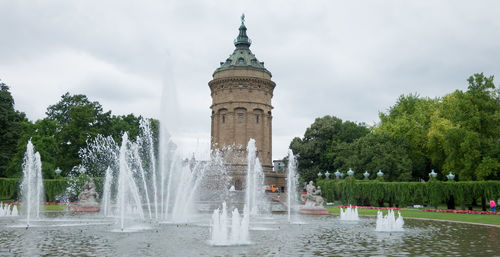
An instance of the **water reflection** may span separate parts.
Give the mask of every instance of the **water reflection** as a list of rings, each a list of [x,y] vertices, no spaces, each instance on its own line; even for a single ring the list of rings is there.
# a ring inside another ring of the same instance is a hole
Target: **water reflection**
[[[300,225],[288,225],[286,215],[275,215],[265,221],[261,220],[249,226],[269,228],[266,230],[250,230],[251,245],[243,246],[215,247],[208,245],[209,229],[206,225],[210,220],[210,214],[199,218],[202,223],[181,225],[152,223],[147,230],[123,233],[111,232],[117,226],[108,220],[87,216],[78,224],[76,217],[58,217],[57,222],[45,221],[46,227],[16,228],[10,226],[21,222],[14,219],[0,219],[0,256],[39,255],[135,256],[228,256],[242,255],[249,256],[270,256],[274,255],[289,256],[346,256],[361,255],[380,256],[395,255],[399,256],[432,255],[460,256],[467,255],[477,256],[494,254],[500,252],[499,240],[500,228],[474,225],[405,219],[405,232],[375,232],[375,218],[362,218],[356,222],[343,222],[336,216],[322,217],[303,217],[306,224]],[[51,225],[70,223],[74,226],[56,227]],[[92,223],[103,223],[98,225],[92,225]]]

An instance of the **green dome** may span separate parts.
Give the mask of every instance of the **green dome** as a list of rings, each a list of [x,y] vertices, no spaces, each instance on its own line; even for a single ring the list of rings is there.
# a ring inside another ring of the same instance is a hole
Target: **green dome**
[[[231,55],[227,58],[225,62],[221,62],[219,68],[217,68],[215,72],[231,69],[252,69],[261,70],[271,74],[264,66],[264,62],[259,62],[258,60],[249,48],[251,44],[251,41],[246,34],[247,29],[244,23],[244,15],[242,15],[242,22],[239,28],[239,33],[238,37],[234,40],[234,44],[236,48]]]

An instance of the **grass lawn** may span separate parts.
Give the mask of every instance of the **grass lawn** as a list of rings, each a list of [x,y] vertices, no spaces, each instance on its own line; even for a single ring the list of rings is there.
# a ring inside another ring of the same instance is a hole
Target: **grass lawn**
[[[448,213],[425,212],[420,209],[402,209],[400,211],[403,218],[417,218],[430,219],[443,220],[465,222],[474,223],[489,224],[496,225],[500,226],[500,215],[490,215],[470,214]],[[378,210],[372,209],[358,209],[358,215],[371,215],[376,216]],[[340,208],[334,207],[327,207],[330,213],[339,214],[340,212]],[[383,212],[385,214],[388,212],[384,209]]]
[[[68,207],[67,205],[59,204],[57,205],[43,205],[43,208],[41,208],[45,211],[65,211],[69,208]]]
[[[44,211],[64,211],[68,210],[68,209],[67,205],[41,205],[41,210]],[[18,205],[18,210],[20,211],[24,211],[24,205]]]

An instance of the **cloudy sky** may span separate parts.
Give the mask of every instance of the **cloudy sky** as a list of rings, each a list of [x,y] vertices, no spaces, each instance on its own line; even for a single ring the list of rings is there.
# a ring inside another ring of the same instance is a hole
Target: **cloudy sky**
[[[84,94],[115,114],[133,114],[159,118],[163,87],[176,88],[176,96],[168,99],[177,99],[180,120],[175,122],[188,149],[195,151],[208,147],[210,132],[210,92],[207,84],[220,61],[224,61],[234,49],[233,40],[237,36],[241,13],[245,12],[249,38],[253,40],[251,49],[272,73],[276,86],[273,101],[273,159],[284,157],[292,138],[303,134],[316,117],[334,115],[342,119],[373,124],[378,121],[378,113],[392,106],[399,95],[413,93],[428,97],[442,96],[456,89],[466,90],[466,77],[478,71],[490,75],[500,75],[500,1],[277,1],[192,1],[188,0],[176,1],[16,1],[0,0],[0,79],[10,86],[18,110],[24,111],[31,120],[42,118],[48,105],[56,103],[63,93]]]

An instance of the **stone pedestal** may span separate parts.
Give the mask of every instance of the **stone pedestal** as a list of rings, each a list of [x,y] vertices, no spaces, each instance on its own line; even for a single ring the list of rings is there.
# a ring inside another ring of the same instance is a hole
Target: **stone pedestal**
[[[329,215],[329,211],[326,209],[322,207],[320,208],[304,208],[300,209],[299,213],[305,215]]]
[[[71,206],[70,205],[70,210],[73,212],[98,212],[100,210],[99,206],[95,205],[94,206],[90,205],[77,205],[79,204]]]

